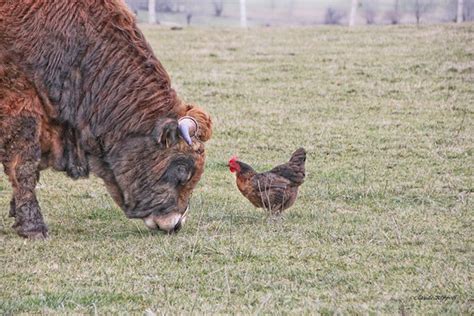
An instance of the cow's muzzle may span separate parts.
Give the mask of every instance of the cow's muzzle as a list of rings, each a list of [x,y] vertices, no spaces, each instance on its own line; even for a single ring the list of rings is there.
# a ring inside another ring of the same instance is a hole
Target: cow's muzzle
[[[187,207],[184,213],[175,212],[171,212],[166,214],[160,215],[156,215],[152,214],[148,216],[143,219],[145,224],[149,229],[154,230],[161,230],[169,234],[177,233],[182,227],[186,220],[189,207]]]

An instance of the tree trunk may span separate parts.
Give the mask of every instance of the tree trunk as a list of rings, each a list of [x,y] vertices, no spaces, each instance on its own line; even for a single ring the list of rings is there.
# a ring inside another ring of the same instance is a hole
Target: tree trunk
[[[149,23],[152,24],[156,24],[156,0],[148,0],[148,5]]]
[[[395,14],[395,23],[393,24],[398,24],[400,19],[399,6],[399,0],[395,0],[395,4],[394,8]]]
[[[185,5],[186,20],[188,27],[191,23],[191,22],[195,8],[193,1],[194,0],[186,0]]]
[[[247,23],[246,8],[246,0],[240,0],[240,21],[241,27],[247,27]]]
[[[223,9],[223,0],[214,0],[213,2],[214,10],[214,14],[216,17],[220,17],[222,15]]]
[[[355,25],[356,14],[357,12],[358,0],[352,0],[351,4],[351,8],[349,20],[349,26],[351,27]]]
[[[421,15],[421,5],[419,1],[420,0],[416,0],[415,3],[415,11],[414,9],[415,13],[416,23],[418,26],[420,21]]]
[[[462,0],[458,0],[457,3],[457,17],[456,22],[458,23],[462,23],[463,21],[463,17],[464,1]]]

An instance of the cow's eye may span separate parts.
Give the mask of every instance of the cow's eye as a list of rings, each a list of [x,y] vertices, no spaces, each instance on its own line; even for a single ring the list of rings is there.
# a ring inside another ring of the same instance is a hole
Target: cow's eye
[[[181,186],[188,182],[192,176],[194,172],[194,161],[192,158],[184,157],[179,157],[170,163],[169,167],[165,172],[162,177],[162,181],[167,182],[175,186]]]
[[[177,171],[179,174],[183,174],[187,173],[186,167],[182,165],[181,165],[177,167]]]
[[[177,177],[179,180],[179,184],[181,184],[181,185],[190,180],[191,174],[190,170],[185,166],[183,165],[181,165],[177,167],[176,172]]]

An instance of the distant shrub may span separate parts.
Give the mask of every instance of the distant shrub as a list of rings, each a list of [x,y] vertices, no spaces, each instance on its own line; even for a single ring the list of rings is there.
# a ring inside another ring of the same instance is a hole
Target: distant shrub
[[[359,2],[362,9],[363,15],[365,19],[367,24],[374,24],[375,22],[375,18],[377,14],[378,10],[378,5],[377,1],[373,0],[367,0]]]
[[[328,7],[326,11],[324,20],[324,24],[329,24],[333,25],[336,24],[340,24],[340,22],[345,15],[345,13],[339,10],[335,9],[331,7]]]
[[[364,16],[367,24],[374,24],[375,22],[376,13],[375,10],[371,9],[367,9],[365,10],[364,11]]]
[[[224,5],[224,4],[223,0],[214,0],[213,3],[214,11],[214,15],[217,17],[221,16],[223,11]]]
[[[400,19],[400,13],[395,10],[390,10],[385,12],[385,17],[391,24],[395,25],[399,23]]]
[[[464,0],[464,21],[473,21],[474,19],[474,0]]]

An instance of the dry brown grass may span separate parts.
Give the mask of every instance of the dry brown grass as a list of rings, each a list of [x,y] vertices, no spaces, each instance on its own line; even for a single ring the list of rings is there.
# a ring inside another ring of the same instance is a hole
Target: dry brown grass
[[[206,174],[194,194],[189,222],[177,236],[151,235],[140,222],[126,219],[96,178],[72,182],[59,173],[44,172],[38,194],[52,236],[46,242],[29,242],[18,237],[10,227],[13,221],[6,216],[11,191],[3,173],[0,180],[0,262],[0,313],[137,312],[184,313],[369,313],[472,313],[473,286],[472,279],[473,169],[474,25],[453,26],[360,28],[350,31],[344,28],[253,29],[246,31],[222,29],[186,29],[176,33],[163,28],[146,28],[146,34],[181,94],[205,107],[213,116],[216,130],[209,144]],[[261,171],[282,162],[300,145],[308,150],[307,181],[301,188],[300,198],[281,221],[270,221],[241,196],[225,163],[235,153]]]

